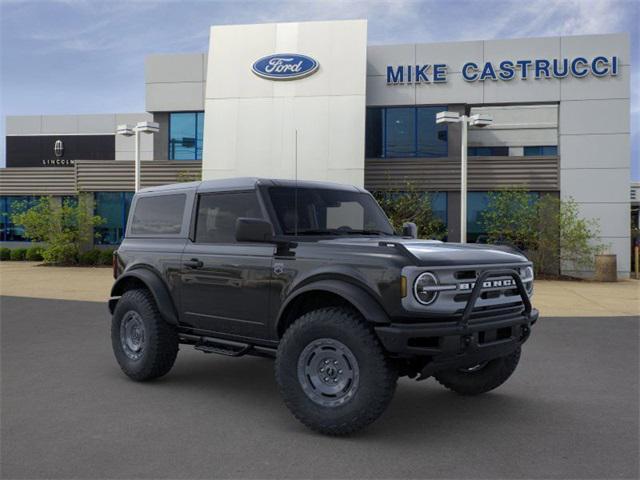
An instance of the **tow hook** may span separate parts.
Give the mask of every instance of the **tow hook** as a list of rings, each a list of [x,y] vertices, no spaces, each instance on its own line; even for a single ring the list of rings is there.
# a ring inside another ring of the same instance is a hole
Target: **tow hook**
[[[462,341],[463,339],[464,349],[466,349],[471,345],[472,341],[472,336],[470,335],[466,335],[462,337]]]

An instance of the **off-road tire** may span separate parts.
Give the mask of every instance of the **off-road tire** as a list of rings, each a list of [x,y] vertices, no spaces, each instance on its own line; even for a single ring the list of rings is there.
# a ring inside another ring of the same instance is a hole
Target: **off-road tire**
[[[521,349],[519,348],[512,353],[506,356],[489,361],[484,367],[476,371],[467,372],[460,370],[450,370],[439,372],[434,375],[435,379],[443,386],[457,393],[464,395],[476,395],[488,392],[500,386],[510,377],[517,367],[521,353]]]
[[[138,381],[145,381],[161,377],[170,371],[175,361],[179,346],[178,336],[176,328],[162,319],[151,293],[145,289],[133,289],[125,292],[118,301],[112,318],[111,333],[112,347],[117,361],[124,373],[132,379]],[[144,326],[145,342],[140,358],[134,360],[128,357],[121,342],[121,323],[129,311],[136,312],[142,320]]]
[[[320,433],[337,436],[350,434],[362,429],[372,423],[385,411],[391,400],[395,391],[398,375],[395,365],[388,359],[373,332],[358,313],[348,308],[330,307],[312,311],[298,318],[286,331],[279,345],[275,365],[276,380],[285,404],[297,419],[311,429]],[[339,341],[350,350],[355,358],[359,371],[358,384],[352,396],[345,403],[335,406],[326,406],[320,405],[311,400],[304,390],[298,374],[298,363],[304,349],[319,339],[329,339]]]

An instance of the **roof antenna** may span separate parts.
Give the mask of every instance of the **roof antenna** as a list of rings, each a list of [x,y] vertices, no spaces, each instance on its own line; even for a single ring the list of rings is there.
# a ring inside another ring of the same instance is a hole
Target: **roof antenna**
[[[298,236],[298,131],[296,127],[294,138],[295,143],[294,150],[294,157],[295,161],[294,172],[295,179],[294,198],[294,236]]]

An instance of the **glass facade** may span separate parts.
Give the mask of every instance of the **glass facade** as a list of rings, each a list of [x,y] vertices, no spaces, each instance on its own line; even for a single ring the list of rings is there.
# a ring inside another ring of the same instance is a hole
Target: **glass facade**
[[[202,160],[204,116],[204,112],[174,112],[169,114],[169,135],[168,156],[170,160]]]
[[[482,213],[488,209],[490,199],[489,192],[468,192],[467,197],[467,242],[472,243],[476,242],[480,236],[486,235],[487,232],[482,223]],[[539,198],[540,194],[539,192],[529,192],[531,202],[535,199]]]
[[[509,156],[509,147],[505,146],[500,146],[488,147],[482,146],[484,147],[468,147],[468,156]]]
[[[24,208],[29,208],[36,205],[39,199],[37,196],[0,196],[0,241],[8,241],[23,242],[30,241],[24,235],[24,231],[23,227],[14,224],[11,220],[11,216]]]
[[[118,244],[122,241],[126,227],[129,210],[133,196],[133,192],[96,192],[94,197],[95,203],[95,214],[100,216],[107,222],[95,228],[95,232],[100,236],[93,241],[97,244],[110,245],[114,245]]]
[[[367,158],[381,158],[414,157],[431,158],[448,157],[447,124],[436,124],[435,119],[437,113],[448,108],[444,106],[430,106],[428,107],[368,107],[366,115],[366,131],[365,146]]]
[[[558,156],[558,146],[524,146],[524,156]]]

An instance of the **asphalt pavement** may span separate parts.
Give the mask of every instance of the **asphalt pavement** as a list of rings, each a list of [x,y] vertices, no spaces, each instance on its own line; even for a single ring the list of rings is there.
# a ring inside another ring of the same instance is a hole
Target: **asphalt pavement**
[[[289,413],[277,393],[271,360],[247,357],[236,359],[204,354],[183,345],[173,370],[162,380],[144,384],[132,382],[122,374],[111,354],[108,313],[104,303],[2,297],[0,305],[1,327],[1,478],[496,478],[639,478],[639,318],[542,318],[536,326],[515,375],[497,391],[470,399],[451,393],[430,380],[418,382],[402,378],[393,401],[384,416],[365,431],[349,438],[325,438],[306,429]]]

